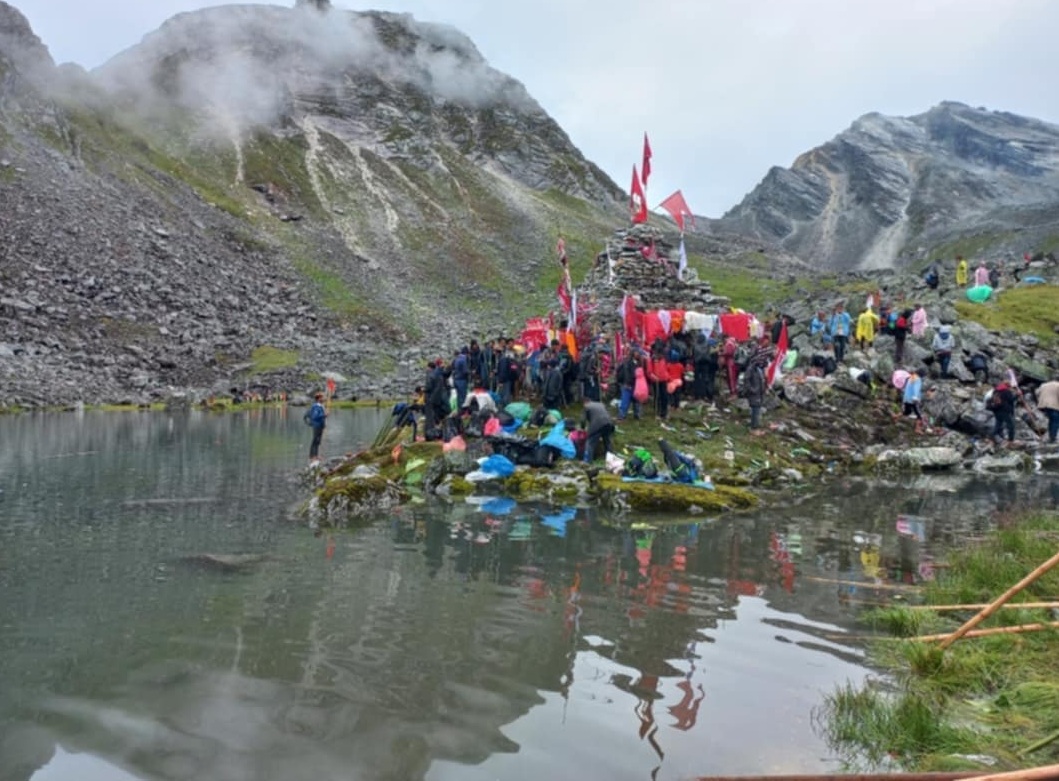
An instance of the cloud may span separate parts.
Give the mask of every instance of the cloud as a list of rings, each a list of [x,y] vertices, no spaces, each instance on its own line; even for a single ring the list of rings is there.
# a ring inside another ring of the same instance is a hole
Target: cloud
[[[947,99],[1059,121],[1059,93],[1045,88],[1053,70],[1051,37],[1059,25],[1059,4],[1043,0],[811,0],[797,3],[779,0],[693,2],[689,0],[504,0],[366,0],[362,6],[412,14],[438,38],[479,49],[492,67],[515,78],[561,125],[585,154],[624,186],[645,130],[650,133],[655,156],[649,201],[653,204],[680,187],[696,212],[717,215],[734,205],[774,165],[790,165],[797,155],[828,140],[865,112],[911,115]],[[19,5],[58,60],[77,59],[90,66],[133,42],[174,12],[211,4],[206,0],[96,0],[20,0]],[[462,98],[510,89],[510,84],[483,69],[480,80],[463,72],[460,57],[446,56],[422,63],[423,77]],[[335,0],[337,6],[353,7],[349,0]]]

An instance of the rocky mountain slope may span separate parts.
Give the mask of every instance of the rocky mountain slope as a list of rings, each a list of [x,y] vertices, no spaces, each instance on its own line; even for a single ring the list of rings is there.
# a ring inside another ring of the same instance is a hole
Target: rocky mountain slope
[[[799,157],[790,169],[773,168],[750,194],[711,227],[747,234],[778,245],[827,269],[881,268],[933,256],[951,257],[953,253],[1047,251],[1059,247],[1059,126],[1010,114],[945,102],[920,115],[904,118],[868,113],[829,142]]]
[[[305,2],[296,7],[228,6],[179,15],[93,73],[55,64],[18,10],[0,1],[0,371],[0,406],[148,398],[172,387],[241,385],[258,380],[300,391],[326,370],[346,374],[363,394],[394,392],[419,375],[423,356],[478,335],[494,335],[554,303],[556,234],[563,231],[573,263],[587,266],[624,212],[622,191],[582,154],[517,81],[490,68],[468,38],[451,28],[421,23],[406,15],[344,12]]]

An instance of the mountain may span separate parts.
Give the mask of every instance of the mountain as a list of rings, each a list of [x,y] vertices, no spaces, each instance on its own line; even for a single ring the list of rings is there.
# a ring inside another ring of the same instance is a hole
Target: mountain
[[[1059,125],[947,101],[922,114],[906,118],[867,114],[826,144],[801,155],[789,169],[774,167],[742,202],[712,224],[712,229],[732,231],[772,242],[824,268],[839,270],[887,267],[926,257],[951,257],[953,253],[1015,252],[1059,246]]]
[[[258,380],[296,390],[327,370],[347,374],[362,395],[405,393],[421,372],[422,358],[470,339],[510,331],[521,317],[551,308],[558,271],[553,245],[562,231],[574,266],[587,267],[625,211],[622,190],[584,156],[518,81],[491,68],[467,36],[447,26],[421,23],[408,15],[334,10],[325,2],[299,2],[295,8],[258,5],[225,6],[179,15],[92,73],[73,66],[57,66],[18,10],[0,1],[0,226],[5,240],[0,262],[0,407],[80,400],[150,399],[172,387],[241,385]]]

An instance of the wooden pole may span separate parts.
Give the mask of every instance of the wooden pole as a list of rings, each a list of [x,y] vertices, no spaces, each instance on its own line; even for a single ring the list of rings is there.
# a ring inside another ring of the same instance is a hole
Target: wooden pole
[[[1059,621],[1042,624],[1038,623],[966,631],[961,637],[978,637],[1002,634],[1013,634],[1036,631],[1053,628],[1059,628]],[[939,646],[943,648],[950,644],[955,633],[943,633],[934,635],[918,636],[910,639],[925,641],[943,641]]]
[[[1005,603],[1052,568],[1059,563],[1059,552],[1042,564],[984,608],[946,639],[941,642],[939,646],[943,650],[966,634],[993,614]]]
[[[974,779],[974,781],[1048,781],[1052,779],[1059,779],[1059,765],[1045,766],[992,774],[984,774],[980,771],[910,773],[876,774],[830,774],[734,776],[700,776],[695,781],[957,781],[961,779]]]
[[[1046,737],[1032,744],[1020,752],[1020,756],[1024,757],[1037,751],[1042,748],[1059,739],[1059,730]]]
[[[979,610],[988,607],[990,603],[977,603],[979,604],[929,605],[905,606],[911,610],[934,611],[940,612],[964,610]],[[1043,602],[1009,603],[1000,606],[1000,609],[1040,609],[1059,608],[1059,601],[1045,601]]]
[[[801,576],[801,580],[807,581],[840,585],[854,586],[865,589],[885,589],[894,590],[915,589],[920,587],[913,584],[887,583],[874,583],[850,580],[837,579],[812,576]]]
[[[1052,779],[1059,779],[1059,765],[1050,765],[987,775],[975,776],[976,781],[1048,781]]]

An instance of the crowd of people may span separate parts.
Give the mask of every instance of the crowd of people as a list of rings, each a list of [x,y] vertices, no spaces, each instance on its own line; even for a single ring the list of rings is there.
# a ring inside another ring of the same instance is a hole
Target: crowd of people
[[[505,336],[481,344],[474,338],[447,359],[431,360],[413,401],[395,406],[399,426],[409,425],[426,440],[450,439],[475,417],[501,417],[512,402],[525,402],[556,416],[575,403],[583,407],[581,426],[593,446],[598,442],[609,451],[614,425],[631,416],[639,420],[647,408],[662,422],[688,399],[712,405],[741,397],[748,403],[750,431],[760,433],[762,412],[770,383],[768,371],[774,360],[784,323],[793,324],[791,317],[777,314],[766,319],[763,335],[740,341],[730,335],[703,332],[673,333],[645,345],[627,341],[620,355],[605,334],[577,335],[567,322],[560,322],[550,341],[532,349]],[[925,305],[887,302],[882,290],[869,294],[863,310],[854,318],[840,301],[829,311],[819,310],[806,326],[812,348],[804,370],[807,375],[826,376],[840,370],[850,350],[872,351],[879,334],[892,336],[894,371],[890,379],[903,415],[916,419],[916,431],[929,430],[922,412],[923,395],[931,390],[923,383],[922,367],[904,366],[907,336],[923,340],[929,328]],[[1023,400],[1013,371],[1006,382],[996,385],[986,403],[995,416],[994,438],[1013,440],[1015,407]],[[950,379],[951,362],[959,347],[950,327],[942,323],[934,331],[930,343],[939,379]],[[998,283],[999,268],[980,263],[972,274],[965,259],[957,258],[955,279],[958,285]],[[1038,407],[1048,418],[1049,441],[1054,442],[1059,431],[1059,382],[1051,399],[1048,383]],[[978,383],[987,381],[989,361],[978,352],[964,362]],[[937,289],[941,277],[937,266],[930,267],[924,277],[928,289]],[[849,370],[873,389],[877,378],[864,369]],[[585,459],[596,455],[595,447],[584,447]]]

